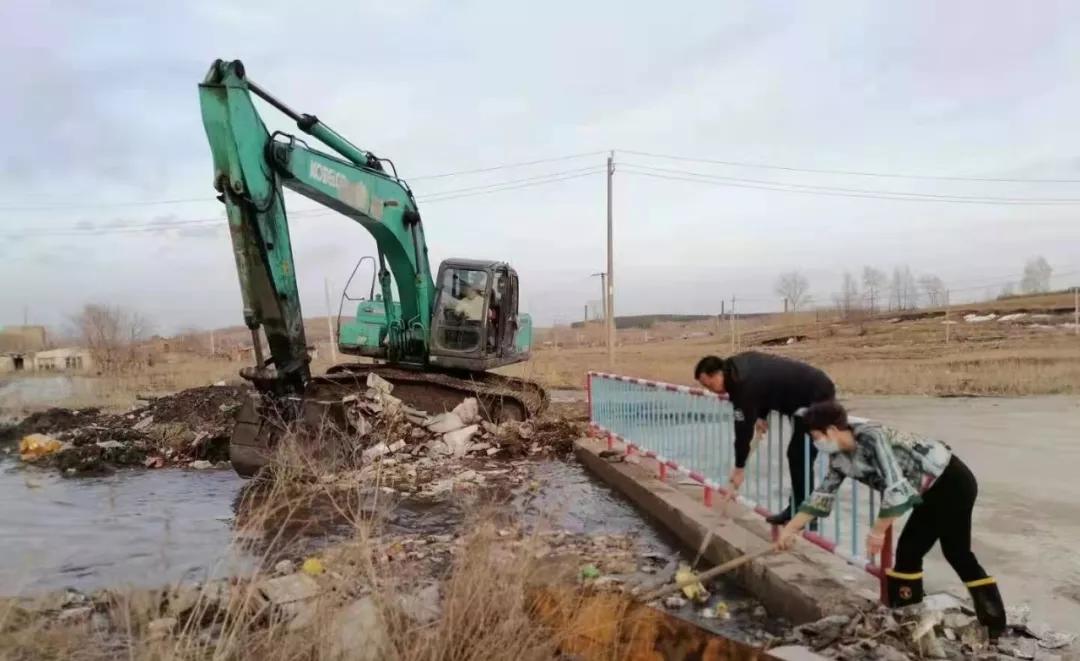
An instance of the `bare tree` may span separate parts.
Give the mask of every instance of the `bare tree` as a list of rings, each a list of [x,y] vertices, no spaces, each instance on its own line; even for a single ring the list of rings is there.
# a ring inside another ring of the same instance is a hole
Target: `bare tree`
[[[927,296],[929,306],[936,307],[946,304],[945,295],[946,290],[944,282],[937,275],[927,274],[920,277],[918,283]]]
[[[857,281],[851,273],[845,272],[844,274],[840,293],[834,296],[834,300],[839,311],[844,318],[848,318],[859,306],[859,293]]]
[[[797,311],[801,306],[809,301],[808,291],[809,287],[808,280],[798,270],[782,274],[776,282],[775,289],[776,293],[789,301],[792,311]]]
[[[89,350],[96,365],[105,370],[120,370],[134,363],[136,359],[135,347],[140,342],[148,338],[151,330],[148,320],[138,312],[121,307],[102,304],[86,304],[80,312],[71,318],[74,334],[82,345]]]
[[[1021,291],[1026,294],[1039,293],[1049,291],[1050,287],[1050,280],[1052,273],[1052,268],[1044,257],[1039,256],[1028,260],[1024,267],[1023,276],[1020,285]]]
[[[882,271],[866,265],[863,270],[862,278],[865,293],[868,298],[868,308],[872,314],[875,310],[880,299],[881,290],[887,285],[887,275]]]
[[[1006,298],[1010,297],[1015,296],[1015,287],[1014,283],[1006,283],[1002,288],[1000,294],[999,292],[998,298]]]
[[[915,308],[918,300],[918,292],[914,276],[907,265],[900,267],[895,267],[890,285],[892,302],[896,310],[909,310]]]

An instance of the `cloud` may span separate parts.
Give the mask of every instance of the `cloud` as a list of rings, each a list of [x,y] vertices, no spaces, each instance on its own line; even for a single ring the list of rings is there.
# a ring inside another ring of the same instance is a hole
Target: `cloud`
[[[151,312],[163,327],[236,322],[239,313],[235,266],[224,223],[144,232],[96,232],[217,217],[221,206],[213,201],[117,209],[101,204],[211,197],[212,168],[195,87],[215,57],[241,57],[252,78],[300,112],[313,112],[360,147],[391,158],[405,177],[588,151],[620,149],[827,169],[1026,177],[1078,175],[1080,136],[1071,127],[1080,105],[1074,62],[1080,54],[1080,8],[1065,2],[1044,2],[1037,13],[1024,5],[976,2],[879,4],[842,1],[809,7],[748,1],[659,9],[632,3],[550,3],[530,8],[492,1],[361,3],[310,0],[299,16],[294,2],[207,0],[181,3],[81,2],[0,4],[0,58],[11,63],[0,120],[9,129],[0,156],[0,196],[9,206],[68,205],[70,209],[41,214],[0,213],[8,244],[31,232],[76,227],[86,231],[72,260],[53,238],[27,239],[5,254],[5,279],[28,283],[23,292],[0,288],[0,308],[22,305],[22,296],[49,299],[58,310],[113,297]],[[987,207],[828,197],[675,181],[642,175],[642,165],[781,182],[946,194],[1077,197],[1073,185],[981,184],[847,177],[659,160],[620,151],[615,174],[615,240],[619,311],[708,311],[731,295],[769,299],[775,274],[795,267],[811,272],[814,294],[824,301],[844,270],[903,261],[952,281],[1020,269],[1023,256],[1042,252],[1060,269],[1077,264],[1074,249],[1080,234],[1069,207]],[[605,181],[599,173],[577,180],[421,205],[433,264],[448,256],[508,259],[520,269],[525,299],[543,324],[558,316],[574,320],[599,287],[590,274],[605,267]],[[323,277],[341,286],[359,256],[375,252],[372,236],[344,217],[293,216],[289,219],[305,309],[321,311]],[[603,154],[575,161],[414,183],[418,195],[588,166],[603,167]],[[298,133],[292,122],[263,107],[268,127]],[[316,204],[289,196],[289,209],[311,209]]]

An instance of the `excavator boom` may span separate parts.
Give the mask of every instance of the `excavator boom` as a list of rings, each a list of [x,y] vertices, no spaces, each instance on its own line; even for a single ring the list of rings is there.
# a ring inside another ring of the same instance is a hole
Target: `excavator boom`
[[[342,349],[350,353],[383,359],[417,393],[418,374],[434,371],[435,362],[458,373],[429,380],[442,393],[506,398],[516,385],[504,378],[482,373],[487,368],[527,359],[531,324],[527,315],[517,315],[517,275],[506,263],[448,259],[440,270],[440,285],[447,288],[439,300],[429,261],[422,221],[412,192],[402,180],[384,169],[385,160],[354,145],[313,115],[298,113],[247,78],[242,62],[215,60],[199,89],[202,118],[213,156],[214,186],[226,208],[242,296],[245,323],[251,331],[256,364],[241,371],[264,395],[297,399],[305,394],[312,380],[283,191],[285,187],[359,223],[377,243],[380,298],[360,306]],[[298,129],[324,143],[333,153],[313,149],[296,135],[268,131],[255,106],[253,94],[294,120]],[[520,384],[521,390],[533,390],[529,396],[515,400],[513,417],[529,416],[543,407],[547,397],[535,386]],[[373,368],[352,366],[324,378],[336,387]],[[265,449],[261,431],[249,431],[237,434]],[[241,423],[262,428],[256,412],[241,413]],[[482,310],[482,317],[458,319],[457,311]],[[482,308],[457,302],[466,295],[485,302]],[[265,335],[270,356],[263,356],[260,328]]]
[[[270,353],[268,365],[258,365],[248,375],[254,380],[288,392],[300,392],[308,377],[307,353],[282,185],[358,222],[375,238],[382,266],[379,273],[388,331],[388,357],[395,362],[422,364],[426,361],[433,285],[420,216],[411,192],[402,182],[386,174],[378,158],[354,146],[312,115],[300,115],[247,79],[243,64],[216,60],[199,89],[203,120],[214,158],[214,184],[226,206],[243,297],[245,324],[254,332],[263,327]],[[256,111],[251,94],[257,95],[296,121],[298,128],[324,142],[341,156],[316,151],[294,136],[281,133],[270,134]],[[399,285],[400,305],[394,306],[391,273]]]

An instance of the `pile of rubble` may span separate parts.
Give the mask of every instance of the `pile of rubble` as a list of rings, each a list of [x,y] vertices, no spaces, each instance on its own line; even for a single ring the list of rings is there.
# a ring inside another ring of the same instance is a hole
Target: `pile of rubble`
[[[933,658],[946,659],[961,658],[995,660],[1013,658],[1051,661],[1074,657],[1067,655],[1075,637],[1027,624],[1024,609],[1010,609],[1008,632],[994,643],[988,640],[985,628],[978,623],[972,611],[960,602],[950,598],[937,600],[930,596],[925,604],[893,611],[884,607],[850,616],[844,615],[828,616],[816,622],[796,627],[780,643],[806,646],[829,658],[849,660],[902,660],[916,658]]]
[[[33,414],[7,430],[1,440],[18,441],[20,455],[26,461],[55,466],[69,474],[103,473],[117,467],[130,466],[160,467],[167,465],[192,465],[196,468],[207,468],[228,458],[228,441],[234,418],[245,389],[233,386],[211,386],[186,390],[170,396],[146,398],[146,405],[124,414],[106,414],[97,409],[76,410],[56,408]]]
[[[364,448],[362,457],[365,463],[384,455],[399,451],[407,444],[423,444],[432,455],[460,458],[471,455],[506,458],[519,458],[543,454],[568,454],[585,428],[579,423],[555,417],[545,417],[525,422],[505,422],[497,424],[484,419],[477,398],[467,398],[450,411],[435,415],[410,407],[393,395],[393,385],[375,374],[368,374],[366,393],[348,395],[342,399],[350,430]]]
[[[346,447],[318,478],[320,483],[349,489],[377,484],[386,492],[412,496],[437,498],[456,491],[501,485],[516,488],[528,481],[529,471],[524,460],[566,456],[572,452],[574,441],[584,434],[585,424],[552,416],[527,421],[494,423],[483,419],[477,398],[466,398],[450,411],[434,415],[411,407],[392,395],[393,385],[376,375],[370,374],[366,392],[346,395],[340,402],[321,402],[344,410],[341,416],[318,415],[319,425],[325,425],[328,417],[344,418],[335,425]],[[322,429],[324,456],[328,436]]]

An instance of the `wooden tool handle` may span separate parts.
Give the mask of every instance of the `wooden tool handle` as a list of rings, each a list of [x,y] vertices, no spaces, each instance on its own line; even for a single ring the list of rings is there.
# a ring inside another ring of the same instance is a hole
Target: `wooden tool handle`
[[[681,581],[676,581],[673,585],[665,586],[643,596],[642,601],[647,603],[676,592],[686,586],[705,581],[726,573],[752,561],[773,553],[775,549],[770,547],[751,553],[746,554],[708,570],[695,577]]]

